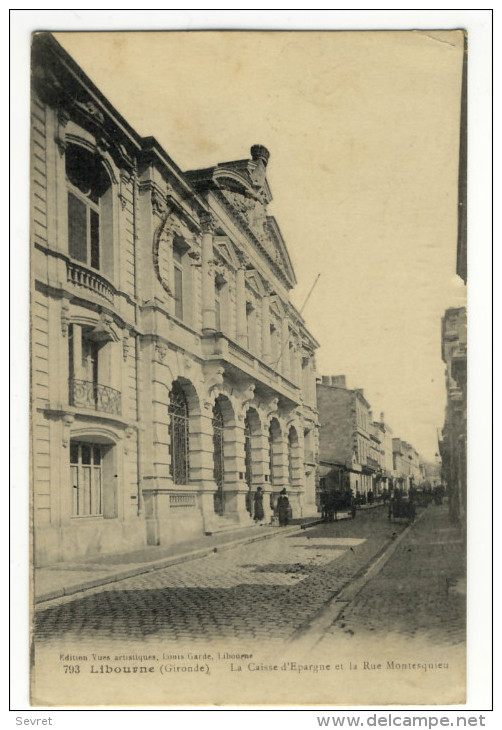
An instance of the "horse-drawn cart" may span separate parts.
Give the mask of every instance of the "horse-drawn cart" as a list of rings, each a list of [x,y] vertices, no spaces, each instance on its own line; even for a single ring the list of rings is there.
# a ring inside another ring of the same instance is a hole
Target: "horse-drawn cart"
[[[416,507],[414,502],[406,499],[400,499],[398,500],[391,500],[389,507],[388,517],[390,521],[400,520],[404,520],[410,523],[414,522],[416,515]]]

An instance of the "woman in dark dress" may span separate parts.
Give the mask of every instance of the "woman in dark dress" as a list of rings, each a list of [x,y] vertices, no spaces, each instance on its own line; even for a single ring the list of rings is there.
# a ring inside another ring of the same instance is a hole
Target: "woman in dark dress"
[[[264,519],[263,496],[262,488],[258,487],[254,495],[254,521],[258,522]]]
[[[286,489],[282,489],[280,493],[278,500],[276,509],[280,526],[285,526],[288,524],[290,516],[290,507],[289,500],[287,496]]]

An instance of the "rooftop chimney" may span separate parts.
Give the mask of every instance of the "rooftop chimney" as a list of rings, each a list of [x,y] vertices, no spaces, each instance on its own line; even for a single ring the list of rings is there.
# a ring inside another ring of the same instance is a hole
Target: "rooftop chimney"
[[[267,148],[262,145],[256,144],[251,147],[250,151],[253,160],[257,162],[261,160],[266,168],[270,155],[270,153]]]
[[[342,388],[346,388],[346,376],[344,375],[340,375],[336,376],[331,376],[331,385],[336,386]]]

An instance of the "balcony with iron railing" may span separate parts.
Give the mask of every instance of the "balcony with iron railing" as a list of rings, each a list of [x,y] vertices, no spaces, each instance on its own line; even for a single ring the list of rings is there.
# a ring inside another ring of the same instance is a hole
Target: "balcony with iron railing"
[[[300,404],[300,387],[289,378],[279,372],[277,368],[267,364],[253,353],[244,348],[223,333],[219,332],[212,334],[204,334],[203,339],[203,352],[206,360],[220,360],[224,362],[227,370],[244,373],[250,376],[259,384],[270,392],[274,391],[296,404]]]
[[[121,416],[121,393],[116,389],[90,381],[75,379],[69,379],[69,402],[71,406],[78,408],[93,410],[118,416]]]

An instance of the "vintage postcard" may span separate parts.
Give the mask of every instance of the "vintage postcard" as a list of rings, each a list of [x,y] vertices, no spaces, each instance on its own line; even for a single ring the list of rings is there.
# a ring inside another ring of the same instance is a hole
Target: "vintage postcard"
[[[31,130],[31,551],[32,569],[31,701],[34,706],[327,705],[459,705],[466,699],[466,392],[467,34],[463,29],[401,31],[38,32],[32,35]]]

